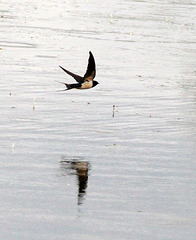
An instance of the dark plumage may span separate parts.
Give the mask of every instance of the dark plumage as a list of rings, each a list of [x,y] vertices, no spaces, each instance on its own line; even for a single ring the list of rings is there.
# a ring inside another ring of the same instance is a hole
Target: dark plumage
[[[65,84],[67,88],[63,91],[69,90],[74,88],[79,89],[88,89],[94,87],[98,84],[99,84],[98,82],[93,80],[94,79],[96,74],[96,70],[95,61],[92,53],[90,52],[89,51],[89,56],[87,69],[85,75],[84,73],[84,77],[82,77],[71,72],[60,66],[59,67],[68,74],[74,78],[77,82],[77,83],[72,84],[62,83]]]

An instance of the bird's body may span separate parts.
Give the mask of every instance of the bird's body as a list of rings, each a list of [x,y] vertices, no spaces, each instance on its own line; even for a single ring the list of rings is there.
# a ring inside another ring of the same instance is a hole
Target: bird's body
[[[63,83],[64,84],[65,84],[67,88],[63,91],[69,90],[74,88],[77,89],[87,89],[95,87],[98,83],[99,84],[98,82],[93,80],[95,78],[96,72],[95,61],[92,53],[90,51],[89,53],[89,57],[87,69],[85,74],[84,77],[82,77],[71,72],[67,70],[60,66],[59,67],[68,74],[74,78],[74,79],[78,82],[73,84]]]

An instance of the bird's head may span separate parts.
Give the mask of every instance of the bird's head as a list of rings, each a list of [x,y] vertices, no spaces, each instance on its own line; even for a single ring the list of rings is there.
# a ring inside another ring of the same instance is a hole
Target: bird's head
[[[100,84],[96,81],[93,81],[93,87],[94,87],[98,84]]]

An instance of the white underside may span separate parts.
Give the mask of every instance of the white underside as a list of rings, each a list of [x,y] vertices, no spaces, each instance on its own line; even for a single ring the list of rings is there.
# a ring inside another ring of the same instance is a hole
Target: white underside
[[[84,81],[86,82],[82,83],[82,86],[78,89],[85,89],[92,88],[93,84],[93,82],[91,81]]]

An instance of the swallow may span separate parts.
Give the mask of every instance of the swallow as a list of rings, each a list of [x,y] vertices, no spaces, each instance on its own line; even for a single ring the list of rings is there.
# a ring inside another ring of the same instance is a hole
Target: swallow
[[[87,89],[95,87],[98,83],[99,84],[98,82],[93,80],[95,78],[96,74],[96,70],[95,61],[93,55],[90,50],[89,55],[88,64],[86,72],[83,77],[75,74],[67,70],[61,66],[58,66],[69,75],[73,77],[77,82],[77,83],[70,84],[62,82],[60,82],[66,86],[66,89],[62,90],[64,91],[72,89]]]

